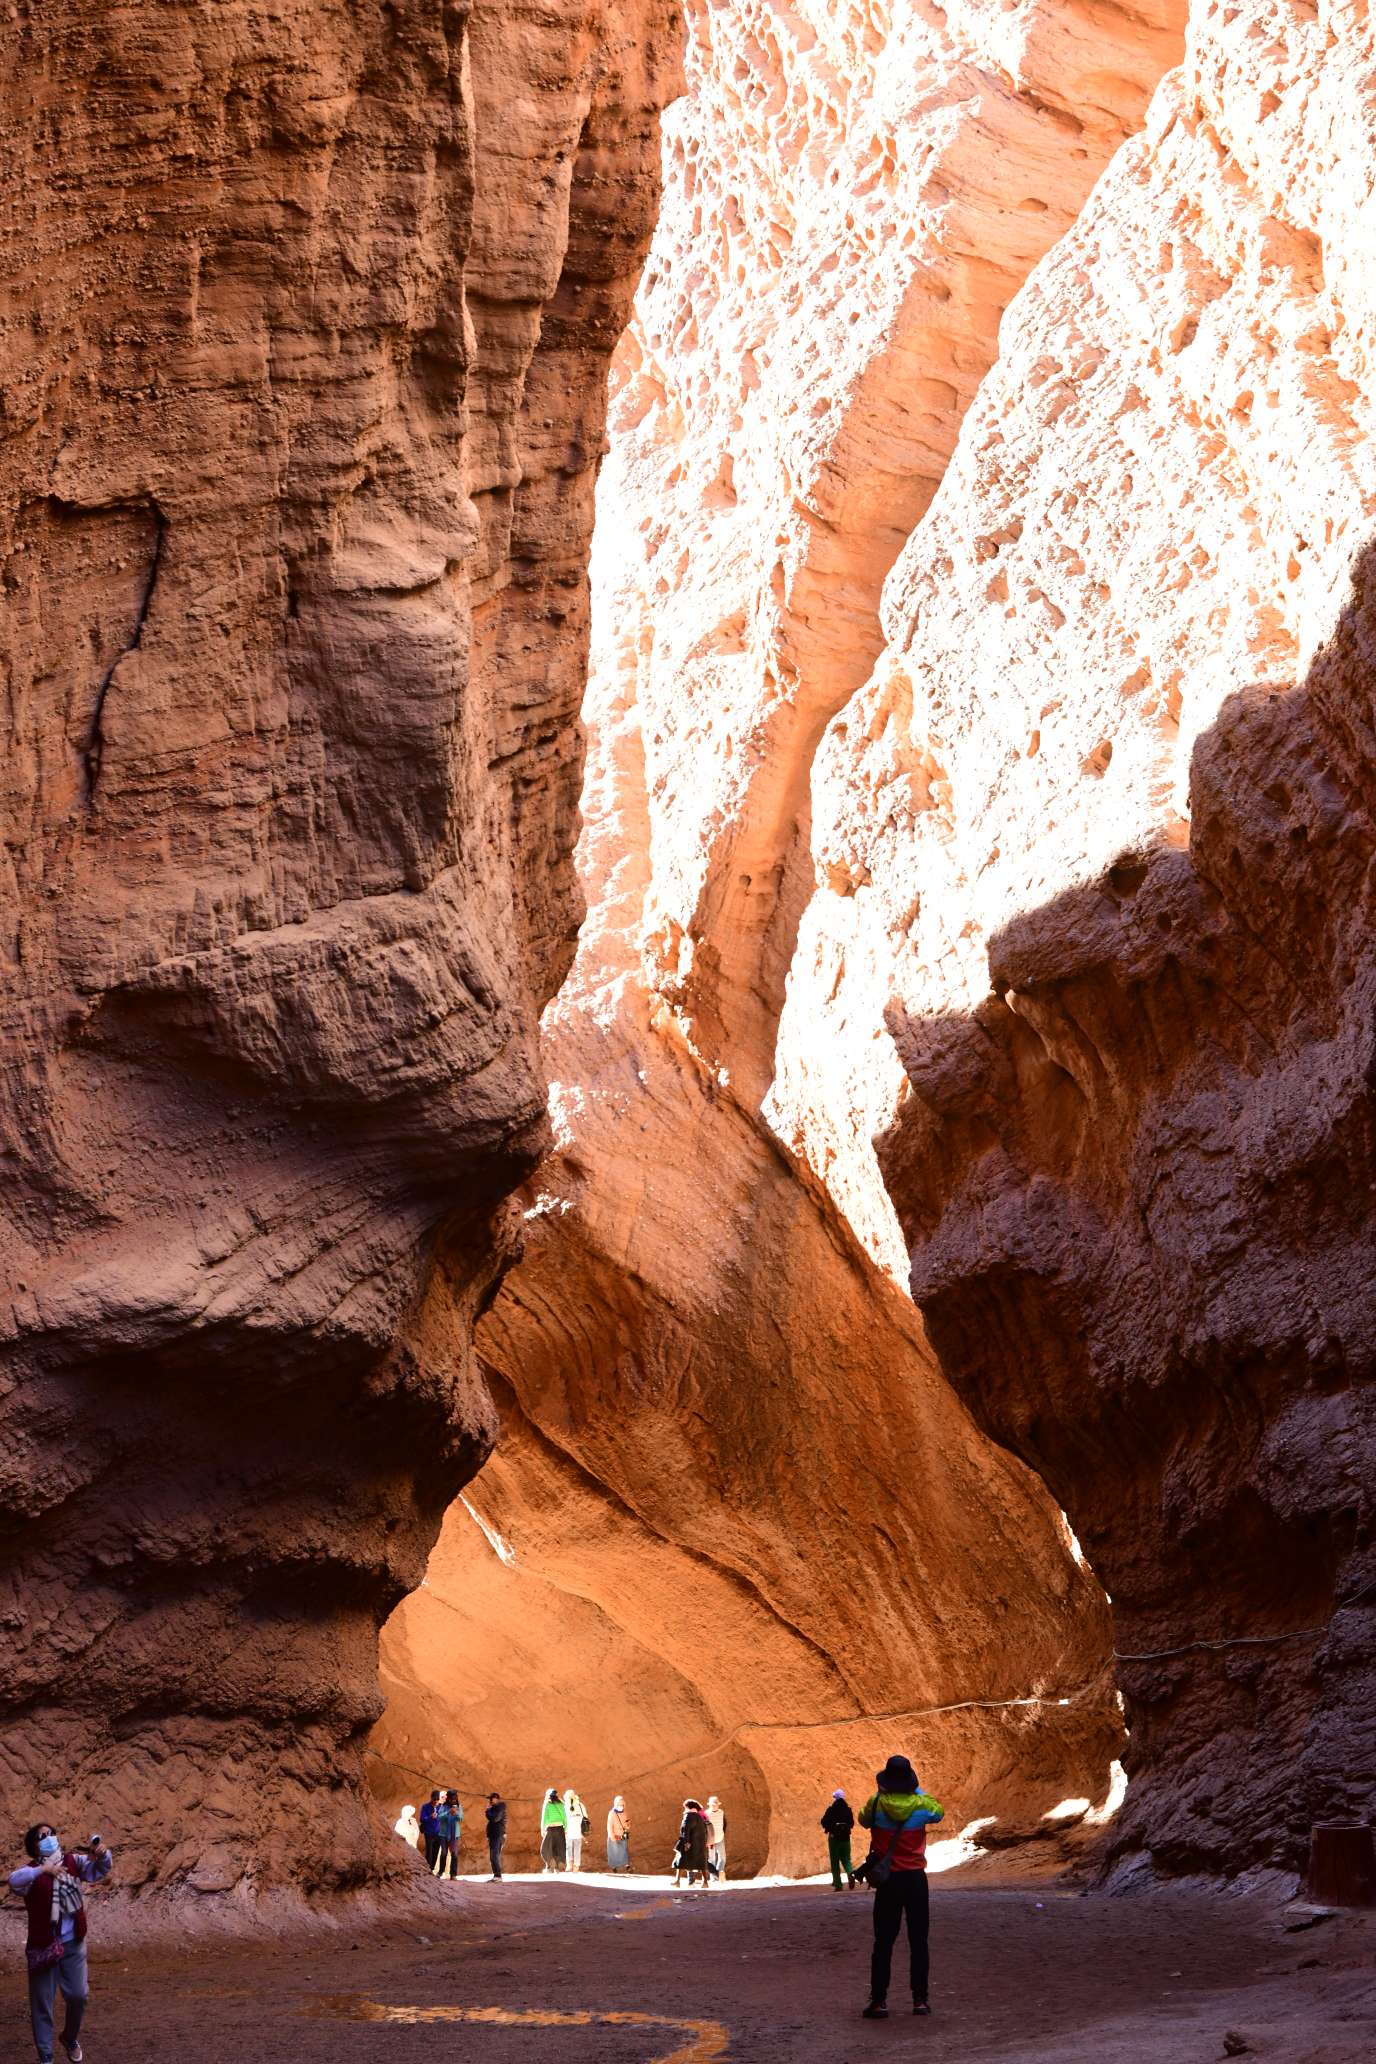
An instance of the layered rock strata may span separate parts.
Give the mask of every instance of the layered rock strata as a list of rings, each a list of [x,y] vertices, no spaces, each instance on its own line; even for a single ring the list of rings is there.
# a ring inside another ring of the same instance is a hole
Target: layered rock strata
[[[68,0],[13,12],[2,43],[6,135],[3,510],[5,737],[3,1224],[5,1335],[0,1764],[14,1819],[41,1812],[119,1830],[125,1881],[217,1890],[348,1883],[374,1866],[374,1827],[358,1792],[358,1739],[377,1711],[375,1627],[420,1573],[443,1508],[490,1447],[495,1419],[471,1362],[471,1329],[511,1244],[502,1200],[547,1142],[535,1017],[568,966],[581,905],[572,867],[593,481],[603,440],[605,363],[624,322],[657,197],[657,109],[676,83],[677,39],[667,6],[453,4],[453,0],[119,10]]]
[[[863,1171],[872,1128],[912,1257],[912,1285],[943,1367],[983,1424],[1052,1486],[1111,1595],[1133,1780],[1115,1842],[1172,1870],[1299,1864],[1313,1820],[1370,1814],[1376,1755],[1376,1563],[1373,1550],[1371,993],[1373,520],[1372,289],[1361,245],[1376,138],[1376,52],[1370,25],[1351,11],[1258,1],[1193,8],[1184,65],[1160,88],[1147,123],[1004,319],[1001,363],[982,388],[941,491],[886,590],[886,655],[826,739],[814,791],[819,887],[803,928],[782,1044],[846,1053],[856,1023],[885,1017],[905,1078],[864,1103],[843,1153]],[[795,1070],[793,1138],[824,1166],[839,1130],[812,1129],[806,1063]]]
[[[936,488],[996,344],[1002,308],[1077,210],[1180,46],[1180,5],[1088,13],[1070,4],[987,8],[753,3],[689,7],[688,94],[666,121],[665,204],[632,324],[613,370],[612,453],[600,490],[597,633],[587,710],[593,734],[581,861],[591,906],[575,969],[545,1023],[560,1151],[527,1198],[526,1258],[483,1325],[482,1354],[502,1379],[512,1446],[472,1489],[473,1504],[515,1562],[471,1575],[488,1550],[465,1512],[447,1527],[429,1596],[409,1600],[385,1639],[384,1796],[446,1771],[485,1792],[492,1772],[533,1799],[544,1783],[618,1786],[645,1772],[644,1807],[665,1826],[686,1789],[733,1789],[743,1856],[789,1869],[815,1866],[818,1788],[860,1783],[905,1726],[956,1817],[1028,1829],[1067,1797],[1102,1799],[1117,1738],[1101,1594],[1076,1560],[1051,1500],[986,1444],[940,1378],[906,1299],[906,1257],[874,1157],[848,1182],[840,1152],[801,1163],[827,1123],[850,1142],[849,1076],[902,1079],[878,1011],[839,1064],[799,1027],[775,1037],[800,916],[811,890],[808,779],[819,738],[882,652],[881,584]],[[511,1682],[510,1623],[558,1624],[551,1585],[638,1691],[600,1697],[571,1639],[557,1663],[558,1707],[529,1709],[516,1746],[493,1686]],[[771,1081],[805,1077],[813,1122],[785,1153],[761,1111]],[[449,1611],[469,1580],[508,1600],[495,1635]]]

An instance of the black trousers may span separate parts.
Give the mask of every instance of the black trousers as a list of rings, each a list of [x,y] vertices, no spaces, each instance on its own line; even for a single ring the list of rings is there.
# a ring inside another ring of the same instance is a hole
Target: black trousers
[[[506,1837],[504,1833],[497,1835],[488,1835],[488,1843],[492,1874],[496,1878],[502,1878],[502,1856]]]
[[[928,1887],[925,1870],[892,1872],[887,1880],[876,1888],[874,1896],[874,1942],[871,1971],[871,2000],[879,2004],[887,2000],[893,1951],[906,1916],[909,1944],[911,1985],[914,2002],[926,2000],[928,1991],[929,1967],[928,1931],[929,1925]]]
[[[427,1867],[433,1870],[438,1850],[438,1836],[431,1830],[426,1829],[423,1834],[424,1853]]]

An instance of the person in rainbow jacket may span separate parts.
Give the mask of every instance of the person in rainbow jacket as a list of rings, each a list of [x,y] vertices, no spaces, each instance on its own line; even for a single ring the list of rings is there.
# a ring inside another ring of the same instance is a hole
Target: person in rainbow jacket
[[[908,1930],[913,2013],[929,2014],[928,1888],[926,1874],[926,1829],[944,1818],[943,1806],[922,1791],[910,1760],[893,1754],[877,1776],[878,1790],[861,1809],[858,1821],[871,1833],[870,1855],[855,1875],[874,1887],[874,1943],[871,1967],[870,2000],[863,2010],[863,2018],[886,2018],[892,1954],[905,1918]]]

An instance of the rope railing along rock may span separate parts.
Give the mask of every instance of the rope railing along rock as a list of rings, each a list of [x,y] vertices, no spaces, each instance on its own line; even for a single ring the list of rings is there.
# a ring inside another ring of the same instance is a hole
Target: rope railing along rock
[[[1329,1632],[1327,1625],[1262,1634],[1193,1641],[1173,1648],[1144,1652],[1112,1651],[1103,1669],[1091,1680],[1070,1694],[1026,1694],[1011,1698],[972,1698],[935,1705],[804,1720],[742,1721],[715,1742],[702,1749],[667,1759],[617,1781],[628,1788],[677,1768],[686,1768],[724,1752],[748,1732],[797,1732],[865,1725],[894,1724],[974,1710],[994,1711],[1046,1706],[1073,1707],[1100,1691],[1111,1677],[1111,1665],[1173,1659],[1185,1655],[1319,1638]],[[368,1747],[364,1754],[431,1785],[433,1778]],[[1376,1593],[1375,1580],[1353,1596],[1337,1602],[1335,1612],[1356,1606]],[[543,1794],[529,1798],[514,1795],[510,1804],[536,1805]],[[461,1609],[434,1591],[435,1600],[455,1612]]]

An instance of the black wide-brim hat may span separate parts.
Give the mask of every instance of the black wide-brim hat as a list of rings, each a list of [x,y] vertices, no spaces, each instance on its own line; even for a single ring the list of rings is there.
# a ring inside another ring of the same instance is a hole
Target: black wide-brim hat
[[[918,1788],[918,1779],[911,1763],[905,1756],[893,1755],[875,1776],[880,1790],[895,1792],[915,1792]]]

